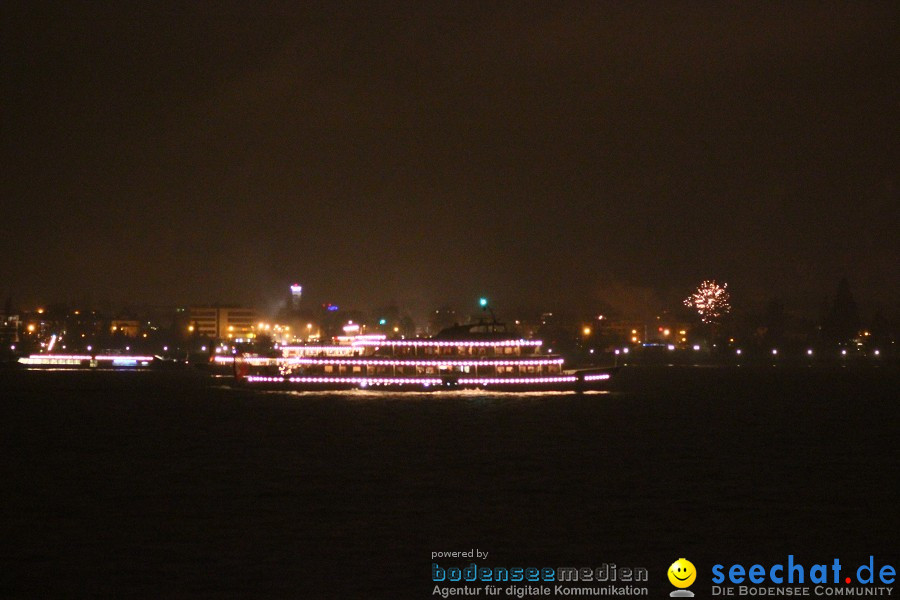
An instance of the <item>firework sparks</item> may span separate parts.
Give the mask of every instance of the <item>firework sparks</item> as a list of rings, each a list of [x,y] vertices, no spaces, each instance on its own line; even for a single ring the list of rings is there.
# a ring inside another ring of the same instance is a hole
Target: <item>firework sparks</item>
[[[727,290],[727,283],[720,285],[714,281],[703,281],[694,293],[683,301],[685,305],[695,309],[704,323],[715,323],[732,309],[729,303],[730,296]]]

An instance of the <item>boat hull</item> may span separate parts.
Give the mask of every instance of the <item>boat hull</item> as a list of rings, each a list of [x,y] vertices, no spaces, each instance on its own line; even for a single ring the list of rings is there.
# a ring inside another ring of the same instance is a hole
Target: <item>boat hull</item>
[[[392,392],[428,392],[462,390],[480,390],[488,392],[578,392],[607,389],[616,369],[580,371],[551,377],[516,378],[458,378],[454,377],[434,378],[383,378],[361,377],[303,377],[236,374],[235,382],[242,387],[281,390],[312,391],[366,390]]]

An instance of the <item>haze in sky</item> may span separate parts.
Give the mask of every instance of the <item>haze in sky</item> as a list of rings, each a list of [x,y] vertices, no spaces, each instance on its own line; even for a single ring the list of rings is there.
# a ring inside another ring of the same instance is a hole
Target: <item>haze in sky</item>
[[[703,278],[728,281],[736,302],[784,298],[790,306],[815,309],[846,275],[860,303],[896,310],[900,293],[898,191],[900,88],[900,8],[894,2],[760,4],[548,2],[416,3],[81,3],[64,6],[5,1],[2,6],[2,232],[0,239],[0,292],[21,301],[103,299],[155,302],[273,302],[298,280],[312,298],[348,305],[462,303],[487,293],[498,305],[567,306],[588,309],[617,289],[642,290],[676,304]]]

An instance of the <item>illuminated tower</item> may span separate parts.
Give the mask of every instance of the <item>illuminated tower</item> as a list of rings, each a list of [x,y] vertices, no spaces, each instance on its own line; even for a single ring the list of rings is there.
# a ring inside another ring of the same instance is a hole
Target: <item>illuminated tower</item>
[[[291,306],[293,310],[298,310],[300,309],[302,293],[302,285],[294,283],[290,286],[291,300]]]

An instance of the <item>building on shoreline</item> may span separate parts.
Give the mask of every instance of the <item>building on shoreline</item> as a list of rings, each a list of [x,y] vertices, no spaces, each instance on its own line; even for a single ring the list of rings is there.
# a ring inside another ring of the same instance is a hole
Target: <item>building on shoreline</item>
[[[258,320],[258,312],[253,308],[230,306],[197,306],[189,308],[189,323],[188,330],[191,334],[216,339],[235,339],[255,337],[255,325]]]

